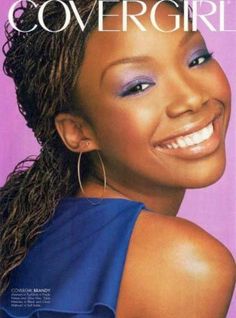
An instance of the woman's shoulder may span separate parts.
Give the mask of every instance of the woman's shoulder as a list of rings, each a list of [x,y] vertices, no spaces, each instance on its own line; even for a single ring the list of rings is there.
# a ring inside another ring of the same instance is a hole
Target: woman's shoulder
[[[136,222],[130,242],[122,280],[118,305],[118,314],[122,313],[120,317],[125,317],[122,312],[124,307],[130,307],[130,312],[135,309],[134,317],[143,317],[200,317],[221,317],[225,314],[231,298],[235,279],[236,271],[234,259],[226,247],[203,229],[195,224],[183,218],[166,216],[144,210],[142,210]],[[220,300],[215,301],[219,292],[222,296]]]
[[[158,245],[163,241],[165,241],[165,247],[167,243],[171,249],[179,249],[183,244],[186,248],[188,244],[195,244],[191,247],[195,247],[200,252],[208,251],[217,252],[226,256],[226,258],[233,259],[231,254],[227,248],[217,239],[202,228],[196,224],[188,220],[181,217],[168,216],[161,214],[148,211],[143,209],[140,214],[140,218],[139,223],[137,227],[137,232],[140,231],[140,234],[145,232],[145,241],[142,239],[144,236],[143,234],[139,238],[142,240],[138,243],[147,244],[151,244]],[[165,253],[170,250],[165,249]]]
[[[152,253],[158,257],[157,251],[163,255],[172,255],[176,253],[176,258],[179,259],[179,257],[184,255],[189,257],[194,256],[194,260],[196,260],[197,255],[208,257],[209,261],[213,254],[215,256],[211,259],[217,262],[219,256],[221,265],[223,265],[223,262],[235,264],[233,257],[229,250],[217,239],[195,223],[183,218],[164,215],[148,211],[143,209],[140,213],[140,217],[137,221],[135,240],[136,240],[135,245],[137,245],[139,249],[148,253]]]

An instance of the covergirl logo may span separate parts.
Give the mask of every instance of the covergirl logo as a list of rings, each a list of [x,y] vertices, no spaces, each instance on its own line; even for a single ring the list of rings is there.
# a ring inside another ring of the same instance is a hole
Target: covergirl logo
[[[128,27],[128,20],[130,20],[142,31],[147,31],[138,18],[147,12],[147,6],[145,1],[137,0],[123,0],[122,2],[119,0],[95,0],[94,5],[86,21],[83,21],[74,1],[52,0],[45,1],[45,3],[39,8],[38,15],[38,24],[36,24],[27,30],[20,30],[15,24],[13,14],[21,0],[17,0],[11,7],[9,11],[8,18],[10,23],[13,28],[20,32],[29,33],[27,32],[32,32],[40,26],[47,31],[53,33],[60,32],[67,28],[70,23],[72,15],[74,15],[81,30],[84,31],[95,8],[97,5],[98,15],[98,31],[105,32],[113,31],[117,32],[122,31],[127,31]],[[193,31],[197,31],[200,19],[207,27],[210,31],[229,32],[236,32],[236,29],[226,29],[225,17],[227,4],[225,0],[219,0],[216,4],[215,0],[192,0],[191,3],[192,11],[191,15],[192,21],[191,28]],[[44,16],[45,9],[54,2],[60,3],[65,13],[65,17],[64,24],[59,29],[55,30],[50,29],[45,23]],[[104,3],[113,3],[116,2],[121,2],[122,8],[122,29],[118,30],[113,30],[105,29],[104,26],[103,21],[105,17],[116,18],[118,17],[114,15],[104,14]],[[173,32],[180,28],[180,14],[173,14],[169,15],[173,18],[174,26],[171,30],[163,30],[158,23],[157,10],[161,3],[171,3],[178,8],[179,6],[175,0],[159,0],[154,3],[150,12],[150,20],[154,28],[162,32]],[[188,22],[189,20],[189,12],[188,7],[191,1],[187,0],[184,0],[184,30],[189,31],[190,26]],[[140,7],[140,11],[135,14],[129,14],[128,5],[132,2],[137,3]],[[201,13],[202,4],[207,4],[209,9],[208,12]],[[215,25],[210,21],[210,17],[216,15],[217,15],[217,25]],[[39,5],[32,0],[24,0],[30,3],[36,8]]]

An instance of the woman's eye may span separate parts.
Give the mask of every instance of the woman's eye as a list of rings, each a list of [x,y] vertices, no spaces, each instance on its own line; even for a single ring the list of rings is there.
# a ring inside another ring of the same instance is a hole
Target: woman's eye
[[[155,84],[153,83],[139,83],[135,85],[133,85],[133,86],[126,89],[124,89],[126,90],[119,95],[122,97],[123,97],[131,95],[135,95],[141,93],[147,89],[151,86]]]
[[[202,55],[194,59],[189,65],[189,67],[192,67],[200,65],[204,63],[205,63],[212,58],[213,54],[214,53],[209,53]]]

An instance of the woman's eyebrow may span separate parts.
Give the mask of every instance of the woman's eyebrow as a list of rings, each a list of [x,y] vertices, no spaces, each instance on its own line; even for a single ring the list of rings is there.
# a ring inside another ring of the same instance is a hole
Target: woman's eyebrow
[[[184,36],[182,38],[179,43],[179,47],[187,44],[189,40],[190,41],[191,40],[193,36],[197,35],[201,35],[201,34],[198,29],[197,31],[189,30],[191,31],[186,32]]]
[[[148,62],[152,60],[152,57],[144,55],[140,56],[135,56],[122,58],[114,61],[107,65],[102,72],[100,79],[100,86],[102,82],[105,75],[108,70],[109,69],[114,66],[120,64],[135,63]],[[182,38],[179,43],[179,47],[180,46],[186,45],[189,40],[195,35],[200,35],[200,33],[197,29],[197,31],[192,31],[192,30],[190,31],[185,33],[185,34]]]
[[[112,67],[118,64],[138,63],[145,62],[150,62],[152,59],[152,57],[144,55],[139,55],[141,56],[135,56],[122,58],[114,61],[107,65],[102,72],[100,79],[100,86],[101,84],[106,72]]]

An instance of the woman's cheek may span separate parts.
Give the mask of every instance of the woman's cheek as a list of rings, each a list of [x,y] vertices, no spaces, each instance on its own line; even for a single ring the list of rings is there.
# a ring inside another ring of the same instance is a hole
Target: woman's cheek
[[[213,60],[210,66],[204,79],[204,83],[208,84],[207,85],[207,89],[212,98],[214,98],[222,102],[226,105],[228,106],[230,105],[231,97],[231,90],[229,82],[224,72],[219,63],[215,60]]]
[[[209,81],[214,84],[209,86],[209,89],[211,93],[215,98],[221,102],[224,108],[224,122],[226,133],[228,126],[230,117],[231,109],[231,88],[228,80],[223,70],[220,65],[216,60],[215,62],[215,68],[212,70],[211,77]]]
[[[149,90],[149,93],[128,97],[118,97],[120,98],[111,97],[103,98],[102,108],[103,123],[104,129],[109,128],[110,132],[111,131],[115,130],[120,136],[128,134],[135,135],[136,139],[139,135],[145,137],[148,129],[150,130],[157,125],[160,116],[160,112],[155,94]]]
[[[141,151],[149,142],[150,137],[151,133],[156,125],[156,119],[154,115],[150,112],[150,108],[147,104],[145,107],[140,107],[134,101],[132,108],[122,107],[121,108],[113,105],[113,111],[108,111],[103,112],[104,117],[101,123],[97,128],[101,147],[103,151],[107,152],[111,155],[122,157],[132,153],[134,154]]]

